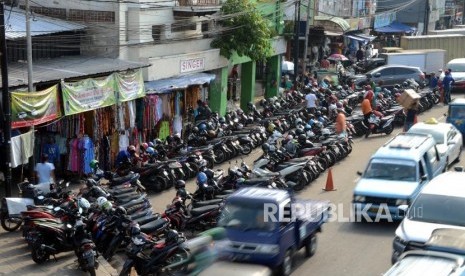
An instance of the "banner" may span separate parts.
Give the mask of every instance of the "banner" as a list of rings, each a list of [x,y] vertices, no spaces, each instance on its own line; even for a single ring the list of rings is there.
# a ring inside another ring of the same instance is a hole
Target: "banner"
[[[70,83],[61,82],[65,115],[72,115],[104,107],[113,105],[116,103],[115,88],[115,81],[114,74],[102,79],[86,79],[81,81]]]
[[[143,77],[142,70],[137,70],[131,73],[114,73],[115,77],[117,90],[118,94],[118,102],[124,102],[139,98],[145,96],[145,90]]]
[[[45,90],[34,92],[11,92],[11,110],[12,128],[18,128],[31,126],[41,124],[58,118],[61,116],[58,98],[58,84]]]

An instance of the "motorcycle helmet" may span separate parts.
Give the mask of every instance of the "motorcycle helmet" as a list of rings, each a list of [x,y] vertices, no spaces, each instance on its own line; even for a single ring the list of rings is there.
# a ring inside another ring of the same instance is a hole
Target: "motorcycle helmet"
[[[119,216],[122,216],[127,214],[127,212],[125,208],[121,206],[119,206],[115,208],[115,214]]]
[[[152,142],[150,142],[148,143],[149,147],[150,147],[154,148],[155,146],[156,145]]]
[[[275,129],[275,125],[273,123],[269,123],[268,128],[267,126],[267,130],[270,132],[273,132]]]
[[[200,131],[205,131],[207,129],[207,125],[205,123],[201,123],[203,124],[200,124],[198,128],[199,128]]]
[[[240,108],[236,110],[236,114],[238,115],[242,115],[244,113],[242,109],[241,110]]]
[[[210,138],[215,138],[216,134],[215,131],[211,130],[207,130],[209,131],[207,133]]]
[[[102,211],[106,212],[110,212],[112,210],[113,206],[111,202],[109,201],[105,202],[102,206]]]
[[[263,107],[265,107],[266,103],[267,105],[267,100],[266,99],[262,99],[260,102],[260,105]]]
[[[176,139],[180,140],[181,138],[181,134],[179,133],[175,133],[173,137]]]
[[[404,81],[402,84],[403,87],[406,88],[410,85],[409,84],[407,81]]]
[[[319,84],[315,81],[311,84],[315,87],[319,86],[317,85]]]
[[[89,164],[90,168],[95,170],[96,169],[98,168],[99,163],[98,161],[94,159],[95,160],[92,160]]]
[[[310,124],[306,124],[304,128],[305,131],[307,131],[311,130],[311,125]]]
[[[146,149],[146,153],[150,155],[154,155],[153,154],[155,151],[155,149],[151,147],[149,147]]]
[[[256,108],[254,104],[251,102],[250,101],[247,105],[248,109],[250,110],[254,110]]]
[[[157,138],[158,139],[154,139],[154,144],[156,145],[160,145],[164,143],[159,139]]]
[[[290,130],[288,133],[288,135],[296,136],[296,134],[294,130]]]
[[[307,139],[307,136],[304,134],[302,134],[298,136],[298,139],[299,143],[305,143]]]
[[[364,88],[366,90],[370,90],[373,88],[369,85],[365,85]]]
[[[395,84],[394,88],[399,89],[401,89],[401,86],[399,84]]]
[[[304,134],[305,132],[303,129],[299,128],[295,130],[295,134],[298,135]]]
[[[265,143],[262,145],[262,149],[265,153],[269,151],[270,147],[271,146],[267,143]]]
[[[179,236],[178,232],[175,230],[169,230],[166,234],[165,239],[165,243],[171,243],[176,242]]]
[[[88,210],[90,208],[90,204],[88,200],[84,198],[83,199],[82,197],[78,199],[78,207],[84,211]]]
[[[324,114],[328,113],[327,112],[327,108],[326,107],[322,107],[321,109],[321,113]]]
[[[269,150],[270,153],[272,153],[276,151],[276,147],[274,145],[270,145]]]
[[[145,150],[149,147],[148,143],[145,143],[145,142],[141,144],[141,147]]]
[[[94,186],[98,185],[97,181],[91,178],[88,178],[86,181],[86,185],[88,188],[92,188]]]
[[[237,126],[238,131],[239,130],[243,129],[243,124],[239,123]]]
[[[315,113],[316,117],[320,117],[322,114],[322,112],[320,111],[316,111]]]
[[[192,131],[194,133],[198,133],[199,132],[199,128],[198,127],[194,127]]]
[[[245,183],[245,179],[241,177],[242,178],[238,178],[236,182],[236,185],[240,186],[243,185],[244,181]]]
[[[102,209],[102,206],[108,201],[107,198],[106,198],[102,196],[100,197],[98,197],[96,201],[98,207]]]
[[[343,108],[343,106],[341,102],[337,102],[336,104],[336,108]]]
[[[197,176],[197,180],[198,184],[204,184],[206,183],[208,179],[207,175],[203,172],[200,172]]]
[[[297,118],[295,121],[295,124],[296,126],[302,124],[303,122],[301,118]]]
[[[130,145],[129,147],[128,145],[127,151],[131,153],[135,153],[136,151],[136,149],[134,145]]]
[[[181,197],[178,196],[173,199],[171,204],[174,206],[176,206],[178,208],[182,207],[183,203],[183,201]]]
[[[340,85],[338,85],[336,88],[337,91],[340,91],[344,88]]]
[[[346,84],[345,84],[341,87],[345,90],[348,90],[349,88],[350,87]]]
[[[226,123],[226,121],[225,117],[220,117],[219,119],[219,123],[224,124]]]
[[[321,134],[325,136],[327,136],[331,135],[331,132],[327,129],[326,128],[322,130]]]
[[[175,184],[175,189],[185,188],[186,184],[184,180],[178,180]]]

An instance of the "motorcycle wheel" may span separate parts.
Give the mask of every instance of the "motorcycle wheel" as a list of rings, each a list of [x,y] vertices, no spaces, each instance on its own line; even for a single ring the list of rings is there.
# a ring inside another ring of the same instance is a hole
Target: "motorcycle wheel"
[[[252,151],[252,147],[248,144],[243,144],[242,147],[241,153],[245,155],[247,155],[251,153]]]
[[[174,264],[175,264],[188,259],[190,254],[189,253],[186,249],[182,248],[178,248],[170,257],[165,260],[164,267]],[[184,264],[167,269],[166,269],[165,273],[168,275],[187,275],[188,263],[184,263]]]
[[[159,176],[155,176],[155,177],[149,179],[148,181],[148,185],[144,185],[145,187],[149,187],[156,192],[159,192],[163,190],[168,186],[167,181],[166,179]]]
[[[45,251],[45,250],[41,248],[40,244],[36,244],[38,245],[34,245],[32,249],[31,254],[33,261],[38,264],[42,264],[43,263],[49,259],[50,254]]]
[[[211,169],[213,168],[215,163],[216,163],[214,158],[213,158],[210,156],[206,156],[202,157],[207,161],[207,168]],[[198,173],[198,168],[197,171]]]
[[[393,132],[393,125],[391,124],[386,128],[385,132],[388,136],[389,135]]]
[[[9,215],[2,212],[1,217],[1,224],[2,228],[9,232],[11,232],[15,231],[22,225],[23,221],[21,218],[10,218]]]
[[[221,150],[218,149],[214,151],[215,157],[214,163],[216,164],[220,164],[224,162],[226,157],[225,153]]]

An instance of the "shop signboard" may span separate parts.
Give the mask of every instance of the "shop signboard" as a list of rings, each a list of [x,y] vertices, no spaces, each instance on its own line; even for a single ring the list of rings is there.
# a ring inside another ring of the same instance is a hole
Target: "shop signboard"
[[[180,60],[180,73],[185,73],[189,72],[202,71],[205,69],[205,58],[196,58],[192,59]]]
[[[143,77],[142,70],[139,69],[132,72],[122,73],[115,73],[116,88],[118,95],[118,102],[124,102],[140,98],[145,96],[145,90]]]
[[[114,73],[107,77],[99,79],[91,79],[91,78],[75,82],[61,82],[65,115],[72,115],[116,104],[115,81]]]
[[[55,85],[45,90],[34,92],[11,92],[11,120],[12,118],[11,128],[17,128],[26,127],[45,123],[56,119],[61,116],[58,97],[58,85]]]

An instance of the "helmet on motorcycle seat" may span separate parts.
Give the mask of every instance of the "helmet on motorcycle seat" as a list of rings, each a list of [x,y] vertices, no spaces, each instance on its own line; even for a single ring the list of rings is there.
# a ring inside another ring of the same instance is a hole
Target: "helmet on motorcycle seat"
[[[314,126],[317,128],[322,129],[323,128],[323,124],[321,122],[317,121],[318,122],[315,122]]]
[[[269,152],[272,153],[276,151],[276,147],[274,145],[270,145]]]
[[[331,135],[331,134],[330,130],[325,128],[325,129],[322,130],[321,134],[327,136]]]
[[[409,83],[406,81],[405,80],[402,84],[403,87],[405,88],[409,86]]]
[[[288,133],[288,135],[296,136],[295,131],[294,130],[290,130]]]
[[[83,209],[84,210],[88,210],[90,208],[90,204],[88,200],[84,198],[82,198],[82,197],[78,199],[78,207]]]
[[[322,115],[323,114],[327,113],[327,108],[326,107],[322,107],[320,111],[321,111]]]
[[[130,145],[129,147],[128,145],[127,151],[131,153],[135,153],[136,151],[136,149],[134,145]]]
[[[199,128],[198,127],[194,127],[192,130],[193,133],[198,133],[199,132]]]
[[[86,181],[86,185],[88,188],[92,188],[94,186],[98,185],[97,181],[91,178],[88,178]]]
[[[336,88],[337,91],[340,91],[344,88],[340,85],[338,85]]]
[[[343,106],[341,102],[337,102],[336,104],[336,108],[342,108]]]
[[[210,138],[215,138],[216,134],[215,131],[211,130],[207,130],[209,131],[207,133]]]
[[[394,88],[399,89],[401,89],[401,86],[399,84],[395,84]]]
[[[341,87],[345,90],[348,90],[349,88],[350,87],[346,84],[345,84]]]
[[[108,201],[104,203],[101,208],[102,210],[102,211],[106,212],[110,212],[112,210],[113,206],[111,202],[109,201]]]
[[[197,182],[200,184],[204,184],[206,183],[208,179],[207,175],[203,172],[200,172],[197,176]]]
[[[150,147],[149,146],[146,150],[147,154],[152,155],[154,154],[155,150],[154,148]]]
[[[135,224],[131,226],[130,231],[130,235],[133,237],[137,236],[141,234],[141,232],[139,224],[135,223]]]
[[[126,215],[127,213],[126,209],[124,207],[120,206],[119,206],[115,208],[115,214],[121,216]]]
[[[254,104],[252,102],[248,102],[247,105],[248,108],[251,109],[253,108]]]
[[[298,125],[303,123],[303,122],[301,118],[297,118],[295,121],[295,125]]]
[[[305,132],[303,129],[299,128],[297,130],[296,128],[295,134],[298,135],[304,134]]]
[[[267,130],[270,132],[273,132],[275,129],[275,125],[273,123],[269,123],[268,128],[267,126]]]
[[[236,114],[241,115],[244,113],[242,109],[240,109],[240,108],[236,110]]]
[[[307,131],[311,130],[311,125],[307,124],[306,123],[304,130]]]
[[[316,111],[315,113],[316,117],[320,117],[322,114],[322,112],[320,111]]]
[[[99,163],[98,161],[94,159],[94,160],[91,161],[89,165],[91,167],[89,168],[96,169],[98,167]]]
[[[315,117],[315,115],[311,113],[309,114],[308,115],[309,120],[316,118]],[[321,112],[320,111],[320,113],[321,113]]]
[[[266,99],[262,99],[260,102],[260,104],[263,108],[267,103],[267,100]]]
[[[307,140],[307,136],[304,134],[302,134],[298,136],[298,141],[301,143],[305,142]]]
[[[145,150],[149,147],[148,143],[145,143],[145,142],[141,144],[141,147]]]
[[[177,241],[179,236],[178,232],[175,230],[170,230],[166,233],[165,238],[165,243],[172,243]]]
[[[97,204],[100,209],[102,207],[104,203],[108,201],[107,198],[106,198],[102,196],[100,197],[98,197],[96,201]]]
[[[218,121],[220,121],[218,122],[222,124],[226,123],[226,121],[225,117],[220,117]]]
[[[205,159],[201,159],[203,160],[200,160],[198,164],[199,164],[199,169],[203,169],[203,168],[207,167],[207,161]]]
[[[239,130],[243,129],[243,124],[239,123],[237,126],[238,131]]]
[[[262,149],[265,153],[269,151],[270,147],[271,146],[267,143],[265,143],[262,145]]]
[[[286,141],[292,141],[293,140],[293,136],[291,135],[287,135],[285,138]]]
[[[163,143],[160,139],[156,138],[158,139],[154,139],[154,144],[157,145],[161,145]]]
[[[175,189],[185,188],[186,184],[184,180],[178,180],[175,184]]]
[[[207,125],[204,123],[203,123],[198,126],[198,127],[200,131],[205,131],[207,129]]]

